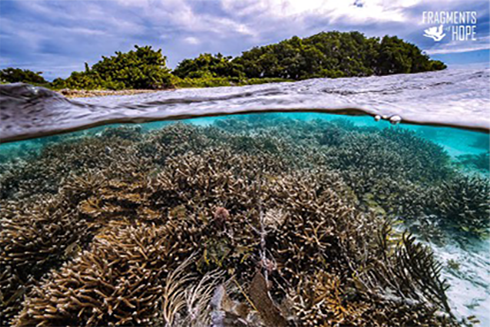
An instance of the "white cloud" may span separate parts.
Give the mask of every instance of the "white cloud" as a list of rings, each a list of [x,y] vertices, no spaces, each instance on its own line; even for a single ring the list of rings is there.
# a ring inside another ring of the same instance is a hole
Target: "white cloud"
[[[475,51],[482,50],[490,50],[490,36],[481,37],[474,41],[452,41],[448,43],[438,45],[430,49],[425,50],[426,53],[430,55],[437,54],[442,54],[459,53]]]
[[[191,45],[197,45],[201,43],[200,40],[195,37],[189,36],[184,38],[184,42]]]
[[[490,50],[490,46],[488,45],[480,45],[476,46],[467,46],[447,47],[436,49],[430,49],[425,51],[428,55],[441,54],[462,53],[475,51],[484,50]]]
[[[403,22],[409,18],[404,14],[404,9],[415,5],[421,2],[421,0],[367,0],[362,3],[362,6],[355,6],[353,1],[319,0],[246,0],[242,1],[230,0],[222,0],[223,6],[228,12],[243,16],[250,15],[259,15],[262,17],[268,17],[272,19],[283,19],[294,18],[307,19],[312,16],[322,17],[331,21],[335,22],[341,19],[346,19],[350,23],[355,24],[359,23],[368,24],[375,22]]]
[[[124,6],[130,6],[144,8],[149,8],[150,6],[150,1],[148,0],[113,0],[116,2]]]

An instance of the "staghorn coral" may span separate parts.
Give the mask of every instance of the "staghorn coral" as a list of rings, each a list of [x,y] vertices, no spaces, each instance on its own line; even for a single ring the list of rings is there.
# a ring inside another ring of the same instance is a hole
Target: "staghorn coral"
[[[101,137],[105,139],[107,138],[111,138],[124,139],[134,141],[139,141],[143,139],[142,132],[142,127],[138,125],[136,126],[122,126],[111,128],[107,128],[103,130],[100,134]]]
[[[449,310],[437,264],[429,252],[410,237],[395,234],[384,221],[386,216],[400,216],[412,222],[436,211],[440,220],[462,215],[485,230],[488,226],[478,224],[487,213],[483,207],[468,214],[465,208],[479,207],[489,199],[481,181],[457,179],[442,150],[430,143],[423,143],[417,151],[418,138],[411,133],[358,128],[341,122],[300,122],[272,115],[267,119],[222,119],[210,128],[177,123],[148,133],[122,128],[100,132],[77,142],[69,141],[48,145],[40,154],[19,167],[10,167],[0,177],[8,186],[2,185],[0,247],[1,322],[16,325],[160,325],[207,325],[219,316],[239,326],[265,326],[266,322],[252,299],[270,299],[289,323],[298,325],[381,326],[429,325],[434,326],[457,326]],[[232,305],[213,309],[209,301],[214,288],[225,279],[233,280],[235,287],[226,286]],[[453,207],[435,206],[435,202],[448,197],[458,198]],[[260,271],[267,283],[252,283]],[[443,167],[427,164],[432,156]],[[421,174],[417,170],[425,165],[429,168]],[[166,299],[178,299],[172,307]],[[28,183],[36,183],[36,188],[28,189]]]
[[[475,154],[470,154],[458,156],[457,158],[460,164],[463,166],[471,169],[472,168],[486,173],[490,172],[490,152],[487,151],[486,153],[484,152],[477,155]]]
[[[396,144],[398,153],[404,158],[404,163],[403,167],[410,167],[411,176],[410,177],[411,181],[432,182],[437,182],[452,177],[454,172],[450,165],[450,158],[440,145],[434,143],[428,140],[417,136],[415,132],[404,129],[388,128],[379,131],[379,135]]]
[[[49,144],[42,149],[39,155],[33,157],[29,160],[25,161],[6,171],[0,177],[0,200],[5,199],[19,199],[41,194],[46,193],[57,194],[61,182],[71,174],[82,174],[91,169],[100,169],[105,168],[115,161],[119,155],[125,154],[128,150],[130,144],[128,140],[124,140],[114,137],[107,138],[99,137],[88,137],[77,140],[73,140],[54,144]]]
[[[81,321],[88,325],[110,325],[145,324],[155,317],[160,300],[165,291],[164,277],[172,268],[168,263],[175,263],[171,249],[175,245],[172,235],[172,225],[158,227],[154,225],[130,226],[118,226],[102,232],[96,236],[89,250],[83,252],[79,257],[67,263],[58,271],[54,271],[41,287],[35,287],[30,296],[26,299],[25,308],[14,321],[14,325],[25,326],[41,324],[70,326],[79,325]]]
[[[401,243],[390,241],[392,231],[385,222],[379,232],[379,250],[383,251],[382,259],[363,253],[364,259],[349,262],[349,267],[358,266],[351,277],[341,278],[324,270],[320,270],[305,277],[292,292],[296,310],[304,325],[309,326],[325,325],[354,326],[370,326],[374,325],[385,326],[454,325],[454,320],[450,313],[445,292],[448,286],[439,276],[440,267],[434,260],[427,248],[415,243],[411,236],[401,236]],[[436,307],[427,303],[438,303]],[[415,288],[413,283],[420,284]],[[425,297],[430,297],[430,302]]]
[[[4,204],[0,221],[0,271],[4,271],[2,289],[4,300],[0,306],[0,320],[5,326],[19,308],[21,297],[29,289],[51,268],[59,266],[64,261],[74,256],[79,249],[89,242],[96,228],[89,220],[79,214],[73,204],[74,200],[80,201],[101,183],[95,177],[87,176],[86,180],[81,181],[75,178],[65,186],[58,196],[49,196],[41,199],[34,205],[28,202],[21,201],[19,202],[11,201]],[[76,187],[78,195],[72,190]]]
[[[362,317],[367,311],[372,310],[371,305],[357,301],[348,300],[348,295],[342,291],[342,286],[338,277],[324,272],[318,272],[309,278],[305,278],[297,287],[296,293],[293,297],[295,305],[294,309],[298,314],[304,326],[313,326],[324,325],[328,326],[339,325],[366,325],[367,320]]]
[[[457,235],[467,235],[479,238],[483,238],[488,237],[490,226],[490,200],[489,196],[490,192],[490,184],[488,180],[478,177],[460,177],[445,182],[439,187],[432,189],[430,200],[430,206],[434,208],[432,212],[441,218],[440,221],[441,227],[452,231]]]

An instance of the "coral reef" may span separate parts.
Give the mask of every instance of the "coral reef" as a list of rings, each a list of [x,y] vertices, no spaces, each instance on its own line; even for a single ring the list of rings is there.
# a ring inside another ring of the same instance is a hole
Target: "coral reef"
[[[466,178],[453,169],[447,155],[441,148],[406,131],[356,127],[344,121],[297,121],[270,114],[258,120],[256,115],[249,118],[217,120],[214,126],[201,127],[179,123],[146,133],[140,128],[120,127],[89,133],[80,138],[45,144],[41,151],[14,165],[7,164],[0,176],[0,325],[27,326],[57,325],[276,326],[457,326],[446,296],[447,283],[440,277],[440,267],[427,247],[420,245],[411,234],[394,231],[392,217],[412,222],[433,215],[441,232],[473,237],[488,234],[488,181],[481,178]]]
[[[24,303],[24,308],[14,323],[18,326],[30,326],[42,323],[57,326],[75,326],[83,322],[87,325],[122,325],[147,324],[158,315],[160,302],[168,292],[167,288],[176,286],[166,284],[165,279],[178,263],[174,258],[178,253],[172,250],[178,238],[171,223],[165,226],[156,226],[152,224],[145,224],[138,226],[126,226],[119,224],[112,224],[94,238],[89,250],[85,251],[79,256],[51,274],[40,286],[34,288]]]
[[[490,171],[490,152],[487,151],[479,154],[465,155],[458,156],[459,163],[464,167],[467,167],[479,170],[488,174]]]
[[[431,199],[431,207],[434,208],[434,213],[440,218],[440,223],[442,227],[453,231],[458,234],[475,235],[482,237],[488,237],[489,233],[490,201],[489,197],[490,191],[490,185],[489,181],[479,177],[460,177],[449,182],[443,182],[441,186],[432,190]]]

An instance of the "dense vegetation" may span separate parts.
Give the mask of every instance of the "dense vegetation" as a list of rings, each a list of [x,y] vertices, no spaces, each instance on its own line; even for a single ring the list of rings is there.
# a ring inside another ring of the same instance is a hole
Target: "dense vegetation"
[[[171,85],[171,77],[170,70],[166,66],[166,57],[162,55],[161,49],[155,51],[149,46],[141,47],[135,46],[136,50],[132,50],[127,53],[116,52],[116,56],[105,57],[90,68],[86,63],[84,72],[73,72],[70,77],[65,80],[57,79],[53,80],[53,86],[57,88],[88,89],[145,89],[162,88]]]
[[[211,54],[205,53],[194,59],[184,59],[173,72],[173,74],[181,78],[189,77],[190,78],[215,77],[245,77],[243,66],[234,63],[231,56],[224,56],[219,52],[215,57]]]
[[[136,50],[126,53],[116,52],[116,56],[105,57],[90,68],[87,64],[84,72],[73,72],[70,77],[64,80],[60,78],[54,80],[52,86],[56,89],[111,89],[115,90],[128,89],[161,89],[177,87],[205,87],[238,85],[263,83],[283,81],[283,79],[273,78],[245,78],[242,66],[239,70],[230,60],[231,57],[225,57],[220,54],[216,56],[205,54],[194,60],[184,60],[174,72],[170,73],[170,69],[166,68],[166,57],[162,55],[161,50],[152,50],[151,46],[140,47],[135,46]]]
[[[339,32],[324,32],[302,39],[296,36],[280,43],[254,48],[233,59],[229,57],[224,57],[220,54],[214,57],[209,54],[204,54],[193,60],[186,59],[179,64],[173,73],[182,78],[199,76],[226,77],[244,76],[248,78],[280,78],[296,80],[319,77],[339,77],[381,75],[401,73],[414,73],[435,70],[440,70],[447,67],[441,62],[432,60],[417,47],[396,37],[366,38],[362,33],[356,32],[343,33]]]
[[[34,72],[29,70],[25,70],[17,68],[6,68],[1,70],[0,71],[0,82],[5,82],[10,83],[21,82],[33,84],[49,84],[42,76],[42,72]]]
[[[296,36],[278,43],[254,48],[235,58],[220,54],[214,55],[207,53],[201,54],[196,58],[183,60],[172,73],[166,66],[166,59],[161,50],[153,50],[150,46],[138,47],[126,53],[116,52],[116,56],[106,57],[91,67],[86,64],[84,72],[74,72],[66,79],[56,78],[50,86],[56,89],[68,88],[73,89],[161,89],[173,87],[200,87],[242,85],[322,77],[340,77],[382,75],[402,73],[413,73],[445,69],[446,65],[440,61],[432,60],[417,47],[396,37],[368,38],[358,32],[343,33],[335,31],[321,33],[302,39]],[[8,82],[47,83],[38,73],[9,68],[1,72],[0,79]]]

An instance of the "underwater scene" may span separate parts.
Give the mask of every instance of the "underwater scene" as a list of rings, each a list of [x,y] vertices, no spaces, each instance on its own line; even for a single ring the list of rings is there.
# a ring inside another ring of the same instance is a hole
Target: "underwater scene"
[[[134,124],[116,124],[0,145],[0,325],[25,326],[393,326],[488,326],[490,322],[490,219],[489,133],[447,127],[419,126],[374,119],[368,116],[351,116],[320,113],[257,113]]]

